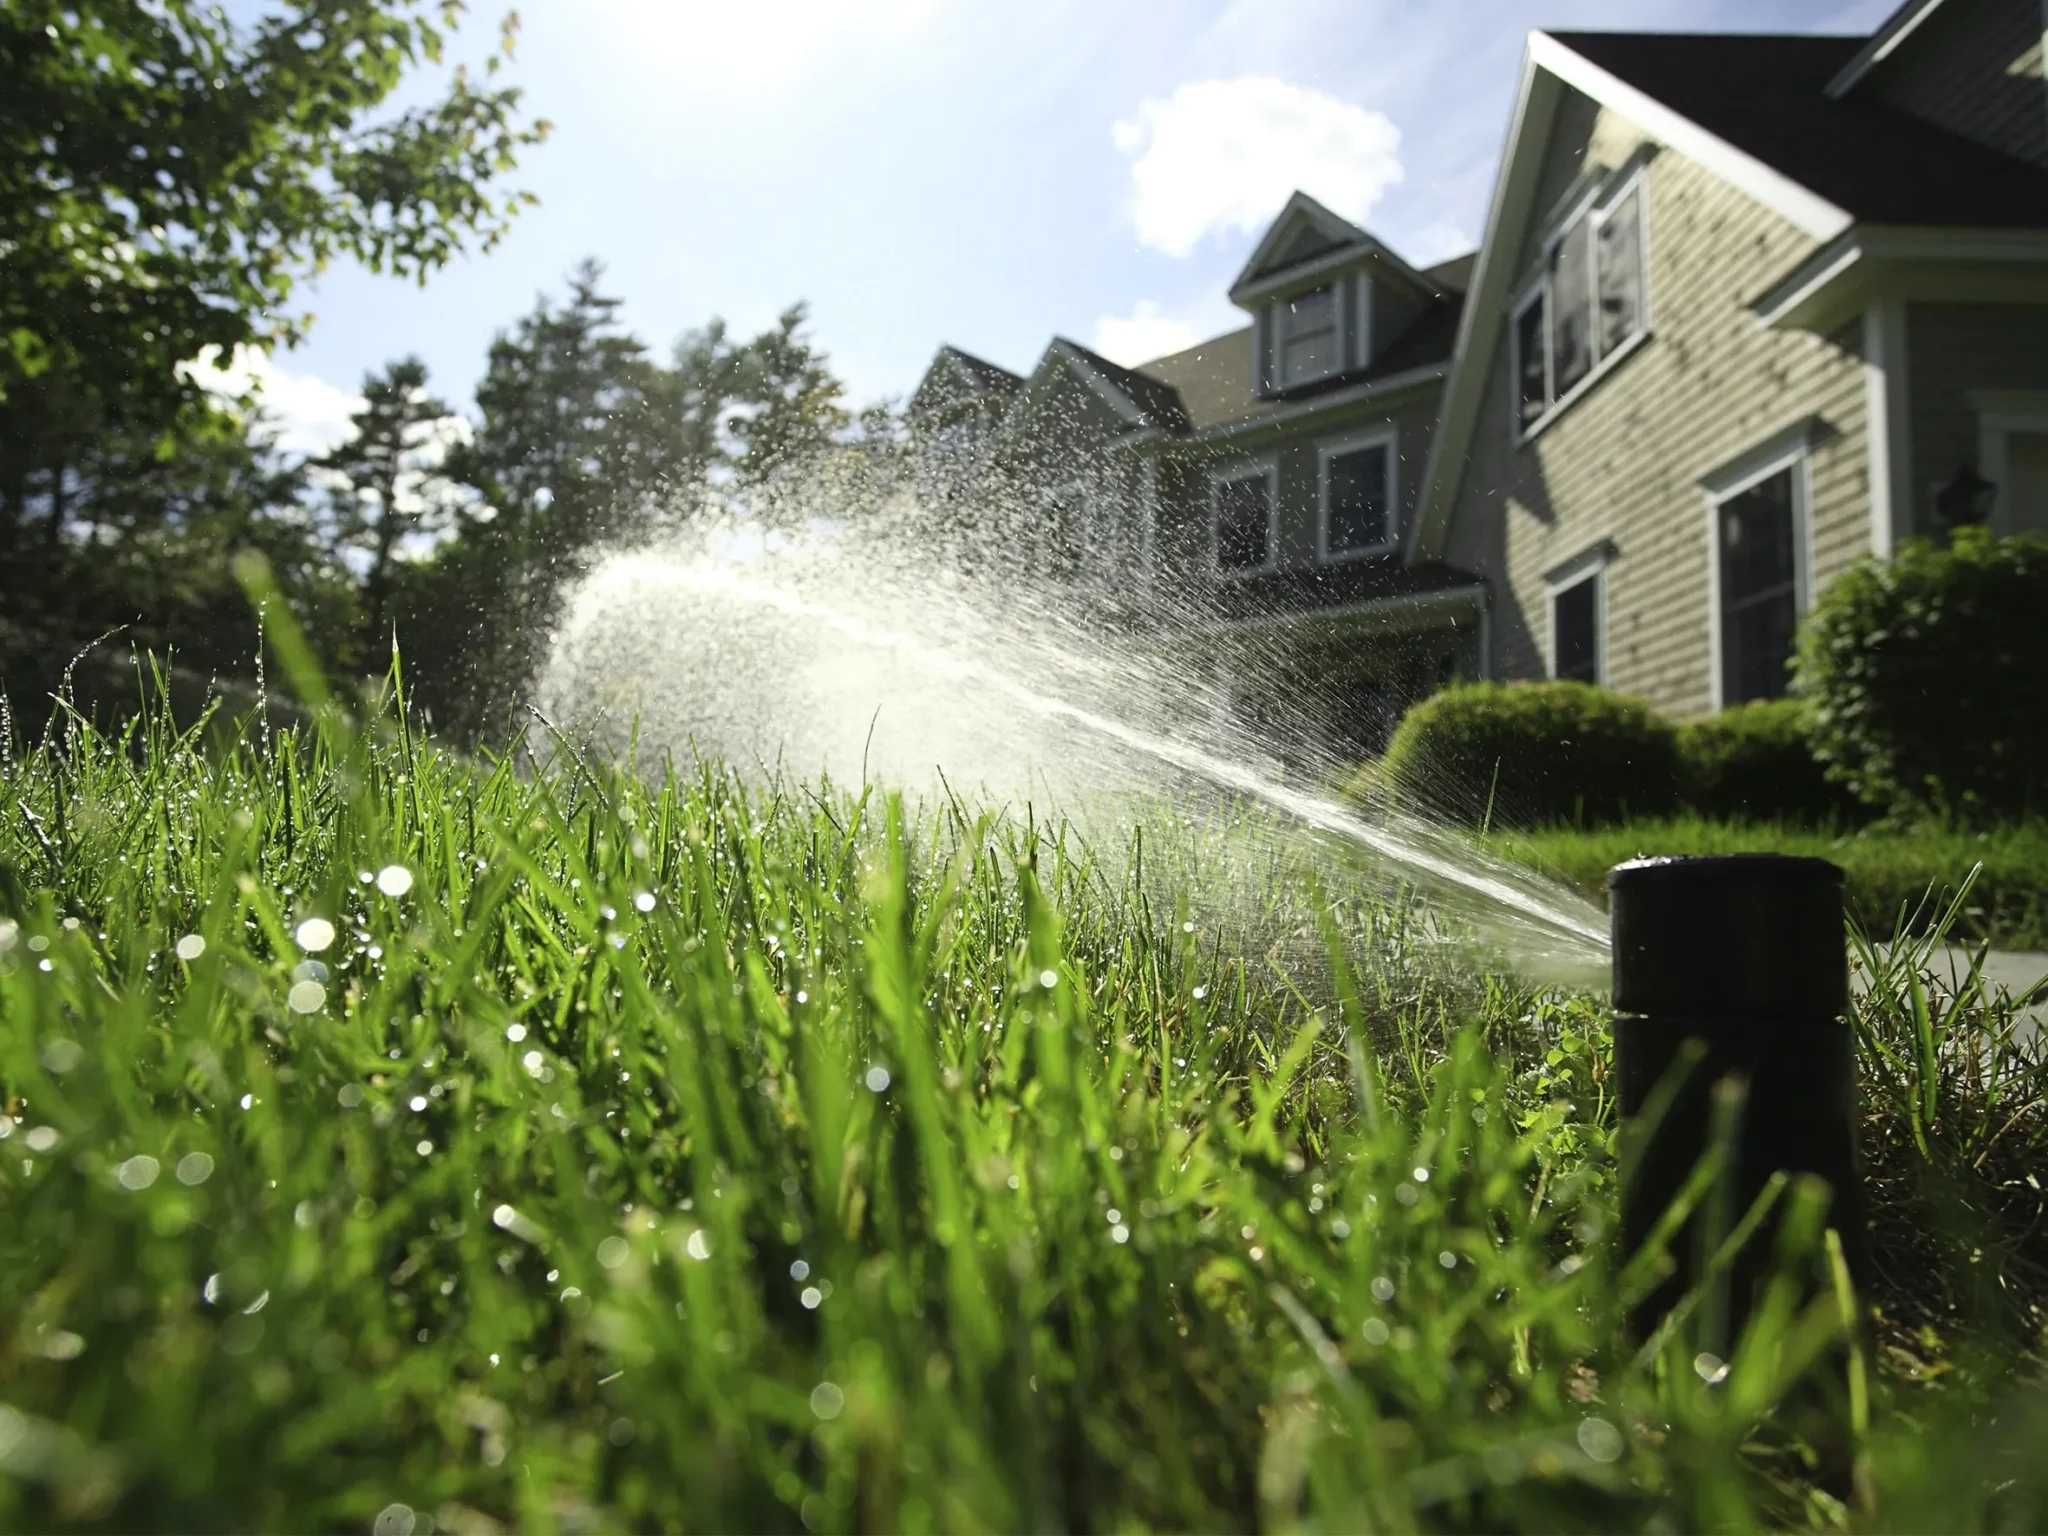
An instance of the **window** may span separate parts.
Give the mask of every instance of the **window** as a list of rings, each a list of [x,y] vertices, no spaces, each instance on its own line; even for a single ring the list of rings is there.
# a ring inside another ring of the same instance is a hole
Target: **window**
[[[1318,453],[1320,522],[1319,555],[1324,561],[1377,552],[1390,547],[1395,539],[1394,438],[1389,430],[1362,437],[1355,437],[1321,447]]]
[[[1267,464],[1234,470],[1216,481],[1214,489],[1215,549],[1217,569],[1227,573],[1256,571],[1272,566],[1276,557],[1274,521],[1275,504],[1274,469]]]
[[[1598,683],[1603,680],[1601,649],[1601,588],[1604,575],[1597,569],[1552,593],[1552,675],[1556,678]]]
[[[1716,511],[1722,698],[1723,705],[1780,697],[1787,689],[1786,665],[1791,655],[1800,608],[1797,547],[1800,521],[1795,503],[1796,466],[1787,466],[1717,504]]]
[[[1338,370],[1341,352],[1335,285],[1326,285],[1278,302],[1279,385],[1288,388],[1324,379]]]
[[[1513,331],[1518,433],[1526,437],[1555,409],[1644,333],[1643,194],[1640,179],[1633,179],[1620,195],[1588,205],[1552,237],[1546,248],[1543,272],[1516,312]]]

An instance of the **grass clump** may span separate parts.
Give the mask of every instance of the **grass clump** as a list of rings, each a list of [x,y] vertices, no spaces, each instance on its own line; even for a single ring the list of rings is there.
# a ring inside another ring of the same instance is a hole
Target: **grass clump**
[[[2048,1517],[2007,1380],[1981,1363],[2039,1343],[2032,1296],[1969,1286],[1970,1252],[2026,1257],[2024,1202],[2003,1188],[1965,1231],[1915,1230],[1920,1268],[1953,1280],[1925,1335],[1894,1331],[1861,1409],[1823,1367],[1828,1311],[1746,1337],[1711,1383],[1683,1339],[1644,1354],[1619,1339],[1632,1278],[1614,1266],[1611,1070],[1602,1005],[1463,968],[1416,903],[1322,894],[1310,870],[1166,820],[1117,850],[1087,848],[1057,823],[784,782],[752,786],[717,767],[628,777],[577,760],[474,766],[413,737],[397,708],[368,730],[334,716],[213,756],[155,713],[113,737],[76,722],[6,768],[0,800],[0,1523],[23,1528],[423,1526],[445,1529],[1585,1528],[1848,1524],[1853,1504],[1964,1525]],[[2008,1044],[1994,1085],[1954,1066],[1941,1015],[1915,1019],[1908,990],[1860,1022],[1886,1067],[1874,1113],[1911,1098],[1917,1130],[1879,1149],[1901,1200],[1970,1191],[2039,1139],[2040,1074]],[[1818,1401],[1851,1439],[1863,1493],[1829,1483],[1796,1405]],[[2004,1117],[1998,1157],[1978,1160],[1950,1128]],[[1941,1448],[1998,1415],[1966,1464]],[[1197,897],[1233,859],[1228,904]]]

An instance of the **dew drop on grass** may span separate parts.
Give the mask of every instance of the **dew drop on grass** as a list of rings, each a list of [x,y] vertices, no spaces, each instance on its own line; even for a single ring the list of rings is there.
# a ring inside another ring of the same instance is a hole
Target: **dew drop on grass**
[[[187,1186],[196,1186],[202,1184],[211,1176],[215,1166],[214,1158],[204,1152],[196,1151],[187,1154],[178,1161],[175,1171],[178,1181]]]
[[[117,1170],[117,1179],[123,1188],[132,1191],[146,1190],[156,1182],[160,1172],[160,1164],[156,1158],[144,1154],[131,1157],[120,1164]]]
[[[324,1004],[326,997],[325,989],[320,982],[310,979],[298,981],[290,990],[287,997],[288,1008],[299,1014],[311,1014],[318,1011]]]
[[[203,955],[207,947],[205,939],[200,934],[193,933],[185,935],[179,939],[175,947],[176,958],[188,963],[196,960]]]
[[[429,1106],[429,1101],[425,1095],[414,1095],[409,1101],[409,1107],[414,1113],[424,1112]]]
[[[409,868],[400,864],[391,864],[381,868],[376,877],[377,888],[386,896],[395,898],[405,896],[412,888],[415,879]]]
[[[1045,990],[1051,990],[1056,987],[1059,979],[1056,970],[1046,969],[1040,972],[1038,979],[1040,987]]]
[[[802,1306],[808,1310],[815,1310],[821,1305],[823,1298],[822,1292],[816,1286],[807,1286],[802,1291],[799,1298]]]
[[[845,1396],[842,1389],[830,1381],[819,1382],[813,1390],[809,1399],[811,1411],[820,1421],[829,1421],[836,1418],[844,1408]]]
[[[1111,1228],[1110,1235],[1113,1241],[1118,1244],[1124,1244],[1128,1242],[1130,1235],[1130,1229],[1126,1225],[1119,1223]]]
[[[377,1515],[373,1523],[373,1536],[414,1536],[418,1517],[412,1508],[402,1503],[394,1502],[384,1507]]]
[[[656,899],[652,892],[643,891],[636,894],[633,899],[633,904],[636,910],[643,914],[650,913],[655,909]]]
[[[1376,1300],[1383,1304],[1390,1302],[1396,1293],[1395,1285],[1389,1277],[1382,1275],[1374,1278],[1370,1285],[1371,1293]]]
[[[1693,1362],[1693,1367],[1697,1375],[1710,1386],[1718,1386],[1726,1380],[1730,1369],[1727,1363],[1719,1357],[1709,1352],[1698,1353]]]
[[[53,1127],[45,1125],[35,1127],[28,1131],[24,1137],[24,1142],[30,1151],[38,1153],[46,1153],[54,1149],[61,1139],[61,1134]]]
[[[336,936],[336,929],[331,921],[318,916],[305,919],[298,926],[295,932],[295,941],[302,950],[309,953],[317,953],[325,950],[331,946]]]
[[[615,1270],[622,1266],[630,1255],[630,1247],[622,1237],[612,1236],[599,1243],[596,1252],[597,1259],[601,1266],[608,1270]]]
[[[689,1257],[700,1262],[709,1259],[711,1251],[708,1236],[702,1227],[692,1231],[685,1245]]]
[[[1197,985],[1192,990],[1192,996],[1195,1001],[1200,1001],[1205,999],[1208,993],[1208,989],[1204,986]]]
[[[873,1093],[880,1094],[888,1089],[892,1081],[891,1074],[885,1066],[877,1064],[867,1070],[864,1081],[867,1088]]]
[[[1592,1461],[1608,1463],[1618,1460],[1622,1453],[1624,1444],[1620,1431],[1604,1418],[1595,1416],[1584,1419],[1578,1428],[1576,1438],[1581,1449]]]
[[[46,1043],[41,1052],[42,1064],[54,1075],[64,1075],[76,1069],[84,1057],[83,1048],[69,1038],[55,1038]]]
[[[528,1033],[526,1025],[519,1023],[515,1023],[508,1026],[505,1032],[508,1042],[519,1043],[525,1039]]]
[[[801,1282],[808,1278],[810,1271],[809,1263],[802,1259],[796,1259],[789,1267],[789,1274],[792,1281]]]
[[[1384,1321],[1378,1318],[1368,1318],[1361,1328],[1362,1337],[1367,1344],[1376,1347],[1383,1347],[1390,1339],[1390,1329]]]

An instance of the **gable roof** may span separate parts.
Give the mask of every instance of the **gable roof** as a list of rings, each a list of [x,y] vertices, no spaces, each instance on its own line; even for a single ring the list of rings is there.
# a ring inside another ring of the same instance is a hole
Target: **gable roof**
[[[1868,73],[1905,42],[1909,35],[1939,7],[1943,0],[1903,0],[1896,10],[1873,32],[1863,45],[1828,82],[1827,93],[1832,97],[1839,97],[1847,93]]]
[[[954,405],[965,399],[1007,401],[1023,387],[1023,377],[953,346],[941,344],[906,407],[911,413]]]
[[[1829,97],[1828,85],[1863,42],[1860,38],[1729,35],[1566,33],[1551,34],[1553,42],[1656,100],[1860,222],[1896,226],[2038,228],[2048,223],[2048,171],[1875,101]]]
[[[1234,293],[1258,280],[1272,276],[1338,248],[1371,243],[1365,230],[1336,214],[1307,193],[1296,190],[1273,220],[1227,290]],[[1305,244],[1301,238],[1305,233],[1315,237]]]
[[[1436,551],[1445,536],[1517,260],[1553,118],[1567,87],[1578,90],[1758,199],[1818,241],[1830,241],[1859,224],[1924,228],[2037,229],[2048,223],[2048,173],[1878,103],[1830,98],[1826,88],[1864,44],[1864,38],[1760,35],[1534,32],[1529,36],[1522,77],[1489,204],[1488,218],[1410,536],[1411,559]]]
[[[1181,399],[1171,384],[1112,362],[1098,353],[1066,338],[1055,338],[1054,346],[1068,348],[1084,368],[1094,371],[1134,406],[1142,420],[1140,425],[1158,427],[1170,432],[1186,431],[1189,423]]]

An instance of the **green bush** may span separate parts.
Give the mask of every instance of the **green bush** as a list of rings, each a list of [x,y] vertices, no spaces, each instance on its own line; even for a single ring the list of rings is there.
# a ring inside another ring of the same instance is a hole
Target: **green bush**
[[[1797,689],[1811,700],[1814,749],[1831,777],[1873,808],[1894,813],[1937,813],[1977,821],[2048,810],[2048,687],[2043,686],[2043,616],[2048,613],[2048,540],[2032,536],[1996,538],[1979,529],[1964,529],[1946,547],[1910,542],[1887,561],[1867,561],[1849,570],[1823,595],[1804,629],[1795,671]]]
[[[1815,753],[1811,733],[1811,711],[1803,699],[1781,699],[1737,705],[1718,715],[1679,725],[1677,737],[1680,795],[1687,808],[1706,817],[1770,821],[1817,826],[1868,818],[1860,802],[1842,786],[1830,780]]]
[[[1578,682],[1470,683],[1452,686],[1415,705],[1402,718],[1379,765],[1378,784],[1401,801],[1453,820],[1515,827],[1565,823],[1588,825],[1668,812],[1677,800],[1676,732],[1641,701]]]

